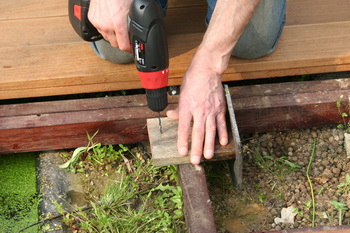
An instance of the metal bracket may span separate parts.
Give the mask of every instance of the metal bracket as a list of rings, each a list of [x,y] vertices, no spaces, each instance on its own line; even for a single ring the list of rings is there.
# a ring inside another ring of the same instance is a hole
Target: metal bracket
[[[226,101],[229,114],[230,121],[232,134],[234,142],[235,148],[235,161],[230,163],[231,177],[232,175],[233,182],[235,186],[239,186],[242,184],[243,176],[243,161],[241,149],[241,143],[239,133],[235,116],[232,102],[231,95],[229,90],[228,85],[224,85]]]

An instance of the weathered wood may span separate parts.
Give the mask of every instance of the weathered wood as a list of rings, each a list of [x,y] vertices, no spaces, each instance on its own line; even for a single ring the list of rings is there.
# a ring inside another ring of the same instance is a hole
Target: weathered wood
[[[206,179],[204,168],[200,165],[183,164],[178,166],[178,170],[180,178],[180,183],[182,188],[185,213],[186,225],[189,232],[194,233],[198,232],[205,233],[212,233],[216,232],[216,230],[213,213],[209,196]]]
[[[106,144],[128,143],[148,140],[146,125],[146,118],[157,117],[156,113],[151,112],[147,107],[144,95],[103,98],[45,102],[0,106],[0,153],[32,151],[71,148],[83,146],[87,143],[86,131],[92,134],[99,130],[96,140]],[[336,107],[336,103],[339,99],[340,95],[344,95],[344,102],[348,99],[350,92],[350,79],[336,79],[332,80],[286,83],[234,87],[230,89],[238,126],[240,133],[263,132],[277,130],[297,129],[330,125],[341,123],[341,118]],[[177,101],[177,97],[171,97],[168,109],[175,109]],[[166,116],[164,111],[161,116]]]
[[[156,117],[151,119],[147,119],[147,126],[151,149],[152,155],[153,164],[156,166],[161,166],[190,163],[190,156],[179,156],[177,149],[177,137],[178,121],[172,120],[168,118],[161,118],[163,133],[160,133],[159,128],[158,120]],[[222,146],[216,141],[214,152],[215,157],[211,160],[223,160],[234,159],[235,149],[232,137],[230,137],[229,144],[226,146]],[[201,161],[207,161],[203,156]],[[189,149],[189,155],[192,153]]]

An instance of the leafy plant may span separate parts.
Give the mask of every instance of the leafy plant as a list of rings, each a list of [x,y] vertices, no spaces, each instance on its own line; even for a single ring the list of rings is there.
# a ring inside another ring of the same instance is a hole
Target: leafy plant
[[[349,114],[342,110],[342,102],[344,97],[345,96],[341,95],[336,103],[336,104],[338,111],[338,112],[342,119],[343,123],[338,125],[339,130],[340,129],[344,129],[346,131],[344,132],[350,133],[350,121],[348,120]],[[349,97],[349,105],[350,103],[350,95]]]
[[[72,157],[65,163],[59,166],[61,168],[71,172],[76,172],[75,166],[77,163],[79,159],[82,154],[87,153],[92,149],[102,145],[99,143],[95,144],[92,140],[96,135],[99,132],[97,131],[92,137],[88,134],[87,133],[88,139],[89,141],[87,146],[85,147],[80,147],[74,150]]]
[[[347,194],[348,192],[349,190],[350,192],[350,175],[348,174],[346,174],[345,177],[345,182],[343,183],[339,183],[341,184],[337,185],[337,187],[342,193]]]
[[[264,201],[266,197],[266,195],[264,193],[260,192],[259,193],[258,198],[259,202],[264,203]]]
[[[338,211],[339,225],[342,225],[343,214],[342,213],[343,210],[347,210],[349,208],[347,208],[345,203],[340,202],[333,200],[330,201],[331,203]]]

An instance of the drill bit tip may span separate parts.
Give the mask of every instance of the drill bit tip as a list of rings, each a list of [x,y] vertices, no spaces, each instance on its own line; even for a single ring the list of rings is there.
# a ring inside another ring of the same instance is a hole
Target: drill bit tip
[[[159,111],[158,113],[158,114],[159,128],[161,135],[163,132],[161,120],[160,116],[161,118],[160,113]]]

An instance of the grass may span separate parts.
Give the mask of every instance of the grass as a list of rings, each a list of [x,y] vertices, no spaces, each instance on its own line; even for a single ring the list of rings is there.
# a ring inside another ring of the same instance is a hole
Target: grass
[[[288,175],[295,170],[301,168],[301,166],[297,164],[293,163],[286,159],[289,157],[283,156],[279,157],[266,155],[266,156],[261,155],[259,151],[256,150],[253,154],[255,163],[259,168],[273,175],[277,178],[282,182],[287,175]]]
[[[159,167],[154,167],[145,157],[142,150],[138,146],[131,149],[123,145],[115,146],[103,146],[100,144],[92,143],[92,137],[89,137],[90,142],[83,153],[80,147],[74,153],[73,160],[68,160],[64,167],[68,170],[83,174],[84,177],[95,177],[91,180],[86,178],[84,182],[87,195],[86,199],[90,200],[88,208],[80,209],[73,213],[69,213],[62,209],[62,206],[58,206],[60,212],[63,216],[63,221],[69,226],[72,231],[95,232],[182,232],[185,228],[182,198],[182,191],[178,183],[177,171],[175,166]],[[100,182],[92,173],[99,174],[100,178],[111,178],[106,184],[104,191],[100,192],[96,189],[96,185],[88,185],[92,182]]]
[[[310,193],[312,201],[311,203],[312,209],[312,227],[315,227],[315,223],[316,209],[314,193],[314,191],[313,187],[312,182],[309,175],[310,169],[315,153],[317,141],[317,139],[314,139],[314,142],[312,151],[307,168],[306,173],[307,179],[310,187],[311,193]]]
[[[0,232],[16,232],[27,225],[38,220],[38,206],[39,200],[36,185],[36,154],[32,153],[27,153],[23,154],[16,154],[0,155],[0,187],[1,185],[0,194]],[[24,232],[38,232],[38,228],[33,228]]]

